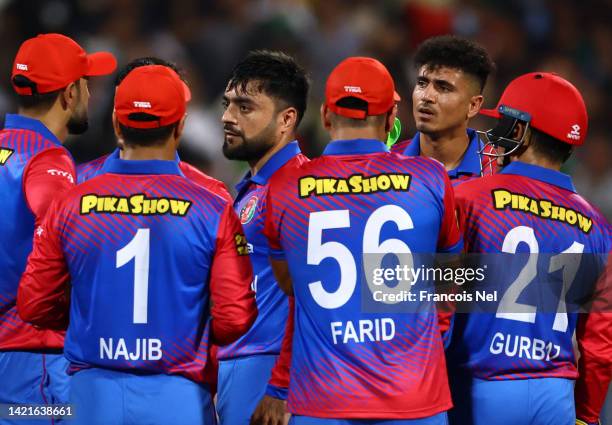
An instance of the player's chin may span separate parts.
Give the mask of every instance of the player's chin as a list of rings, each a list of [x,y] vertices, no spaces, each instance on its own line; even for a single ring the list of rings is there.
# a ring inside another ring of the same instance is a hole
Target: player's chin
[[[436,130],[436,126],[433,123],[425,121],[420,120],[416,120],[415,122],[415,126],[417,130],[421,132],[426,133],[432,132]]]
[[[232,136],[232,140],[228,140],[228,138],[226,135],[223,145],[222,150],[225,157],[229,159],[237,159],[242,160],[243,154],[243,145],[244,144],[240,143],[242,139],[237,136]]]

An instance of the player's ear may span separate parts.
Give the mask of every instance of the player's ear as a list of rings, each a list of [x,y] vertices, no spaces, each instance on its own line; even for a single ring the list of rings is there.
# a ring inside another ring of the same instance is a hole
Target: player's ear
[[[288,107],[280,113],[280,125],[283,132],[291,132],[295,130],[297,123],[298,116],[298,112],[296,108],[292,107]]]
[[[328,131],[331,129],[331,122],[330,115],[331,113],[325,104],[322,104],[320,110],[321,123],[323,128]]]
[[[186,119],[187,118],[187,114],[185,114],[178,123],[175,128],[174,132],[174,136],[175,140],[179,141],[183,133]]]
[[[115,110],[113,108],[112,117],[112,122],[115,135],[118,140],[119,141],[123,142],[123,137],[119,123],[117,119]]]
[[[470,100],[467,116],[468,119],[470,119],[477,115],[481,108],[483,103],[483,96],[480,94],[471,97]]]
[[[513,130],[512,137],[512,139],[518,141],[522,139],[524,134],[527,130],[526,125],[522,122],[517,122]],[[531,142],[527,140],[528,138],[526,137],[523,143],[523,146],[527,147],[530,143]]]
[[[389,133],[393,128],[395,123],[395,119],[397,116],[398,110],[398,106],[399,105],[395,104],[390,112],[386,115],[385,128],[385,133]]]
[[[63,110],[67,110],[75,107],[78,100],[78,89],[77,85],[78,81],[76,83],[74,82],[71,83],[60,92],[60,103]]]

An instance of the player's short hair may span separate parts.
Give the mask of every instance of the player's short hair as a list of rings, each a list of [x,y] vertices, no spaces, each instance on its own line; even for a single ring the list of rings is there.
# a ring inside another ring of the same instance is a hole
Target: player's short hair
[[[475,42],[464,38],[452,35],[431,37],[418,46],[414,59],[415,68],[419,69],[423,66],[434,69],[441,67],[445,67],[458,69],[473,77],[478,81],[481,93],[484,88],[489,74],[494,71],[495,65],[484,48]]]
[[[129,127],[119,123],[120,128],[125,144],[130,145],[149,146],[161,144],[170,137],[172,133],[176,128],[178,122],[166,126],[148,129],[142,129]],[[160,58],[150,56],[135,59],[130,62],[121,69],[117,75],[114,85],[118,86],[126,77],[131,71],[139,67],[153,65],[159,65],[168,67],[173,70],[185,81],[183,73],[176,64]],[[130,119],[138,121],[157,121],[158,118],[150,114],[144,113],[130,114]]]
[[[175,63],[159,58],[151,56],[134,59],[123,67],[118,73],[115,80],[115,86],[118,86],[126,77],[130,72],[136,68],[144,66],[155,65],[159,65],[168,67],[175,71],[179,76],[182,80],[186,82],[185,76],[183,72]]]
[[[278,100],[283,104],[281,108],[294,107],[297,111],[296,129],[299,124],[306,110],[307,100],[310,83],[305,71],[292,57],[282,52],[265,50],[256,50],[248,53],[246,57],[235,66],[230,75],[227,90],[238,89],[246,93],[248,83],[257,82],[261,85],[257,88],[265,94]]]
[[[356,119],[332,113],[331,117],[331,121],[334,126],[357,128],[361,128],[384,125],[386,114],[378,115],[369,115],[362,119]],[[368,103],[360,98],[350,97],[345,97],[336,102],[337,106],[344,108],[359,110],[367,112],[368,110]]]
[[[32,95],[17,95],[17,103],[19,108],[28,109],[34,109],[42,111],[48,111],[56,101],[63,89],[56,90],[51,92],[41,94],[37,92],[37,84],[25,76],[23,75],[17,75],[13,77],[12,81],[15,86],[22,88],[30,88],[32,91]],[[78,84],[76,89],[79,89]]]
[[[555,138],[532,127],[531,130],[531,137],[532,147],[535,153],[539,156],[547,159],[552,162],[562,164],[568,160],[572,153],[573,149],[573,145],[566,143]]]

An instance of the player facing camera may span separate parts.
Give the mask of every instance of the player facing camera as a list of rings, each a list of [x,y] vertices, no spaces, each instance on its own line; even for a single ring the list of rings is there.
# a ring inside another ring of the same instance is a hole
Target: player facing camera
[[[479,113],[499,119],[496,126],[488,130],[478,132],[486,141],[485,147],[479,153],[483,155],[501,158],[504,166],[509,164],[513,159],[521,156],[532,146],[532,153],[541,158],[555,168],[559,168],[570,156],[574,146],[583,145],[587,128],[587,114],[583,99],[578,91],[572,84],[553,73],[536,72],[524,75],[512,81],[503,93],[495,110],[482,109]],[[486,149],[491,146],[497,150]]]

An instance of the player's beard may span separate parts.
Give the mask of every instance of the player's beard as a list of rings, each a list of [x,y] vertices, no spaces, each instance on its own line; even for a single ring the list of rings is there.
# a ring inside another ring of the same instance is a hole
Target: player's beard
[[[224,141],[223,148],[223,153],[225,157],[231,160],[248,161],[257,161],[265,155],[274,145],[274,140],[276,129],[275,120],[271,119],[269,124],[257,134],[251,137],[246,137],[243,132],[233,127],[226,126],[226,128],[236,135],[232,136],[243,140],[240,142],[234,142],[231,146],[227,140],[227,135]]]
[[[82,134],[86,132],[88,128],[88,113],[86,105],[79,105],[80,107],[75,110],[71,116],[67,124],[67,128],[70,135],[78,135]]]

